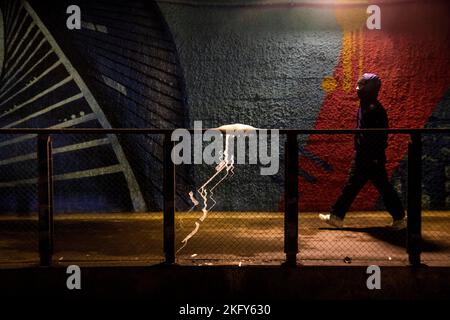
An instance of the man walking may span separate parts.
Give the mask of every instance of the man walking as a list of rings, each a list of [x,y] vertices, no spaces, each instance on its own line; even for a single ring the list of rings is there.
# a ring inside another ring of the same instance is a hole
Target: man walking
[[[404,209],[397,193],[389,181],[385,165],[386,161],[385,150],[387,146],[388,137],[387,133],[359,133],[355,135],[354,147],[355,145],[355,153],[347,181],[340,196],[332,207],[330,214],[320,214],[319,218],[330,225],[339,228],[343,226],[345,214],[346,214],[357,195],[366,183],[370,179],[383,198],[387,211],[391,214],[393,221],[390,228],[397,230],[404,229],[406,225]],[[365,73],[358,81],[356,89],[360,101],[360,105],[357,116],[357,128],[361,129],[374,128],[388,128],[388,120],[386,112],[382,105],[377,99],[381,84],[381,80],[377,75],[370,73]]]

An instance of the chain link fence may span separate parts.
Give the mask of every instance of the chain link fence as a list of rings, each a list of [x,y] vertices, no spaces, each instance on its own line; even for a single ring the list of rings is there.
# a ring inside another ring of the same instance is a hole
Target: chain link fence
[[[192,186],[187,187],[176,186],[189,200],[184,210],[176,212],[176,256],[178,264],[211,265],[215,264],[238,265],[248,265],[263,264],[278,265],[284,262],[284,215],[279,209],[279,203],[283,188],[283,165],[275,175],[261,175],[262,159],[255,159],[255,164],[250,164],[249,151],[251,140],[260,142],[260,137],[250,135],[241,140],[243,136],[223,135],[222,153],[217,154],[213,164],[189,164],[187,171],[194,177]],[[238,162],[239,153],[245,156],[245,163]],[[207,150],[209,143],[204,142],[201,150]],[[242,148],[238,149],[238,142],[243,141]],[[227,151],[227,138],[229,145],[234,146]],[[269,133],[268,148],[272,141]],[[226,157],[224,153],[229,154],[228,163]],[[281,146],[284,138],[280,137]],[[231,165],[231,156],[234,160]]]
[[[385,159],[384,154],[385,141],[381,134],[369,136],[370,145],[368,149],[355,152],[354,145],[359,137],[352,134],[338,135],[328,135],[311,135],[304,146],[300,147],[300,173],[299,258],[301,263],[308,264],[334,263],[341,264],[365,264],[369,263],[386,264],[403,263],[407,262],[406,243],[406,230],[391,230],[389,227],[393,220],[387,209],[380,190],[388,202],[395,202],[396,195],[389,191],[391,185],[398,196],[403,208],[390,205],[392,211],[400,211],[406,213],[407,196],[407,172],[405,167],[398,167],[398,163],[403,163],[409,139],[407,135],[390,135]],[[319,219],[319,214],[331,214],[339,215],[343,220],[343,228],[336,228]],[[387,180],[386,174],[395,178]]]
[[[164,235],[164,134],[65,134],[53,134],[54,230],[53,264],[157,264],[165,261]],[[285,213],[285,138],[280,138],[279,171],[274,175],[260,175],[261,165],[234,164],[232,170],[224,170],[223,163],[176,165],[174,239],[175,262],[181,264],[210,265],[238,265],[281,264],[286,260],[285,243],[286,224]],[[319,219],[319,214],[331,213],[348,180],[354,155],[354,134],[316,134],[298,134],[298,248],[297,261],[301,264],[408,264],[407,243],[407,230],[391,230],[392,219],[378,190],[369,182],[363,186],[346,213],[343,228],[334,228]],[[32,134],[0,134],[1,201],[0,228],[0,264],[39,263],[38,188],[37,136]],[[448,264],[450,260],[450,198],[449,135],[440,133],[422,133],[422,263]],[[385,166],[389,181],[399,198],[406,214],[408,207],[408,152],[409,134],[389,134]],[[379,179],[380,172],[368,178]]]
[[[160,186],[162,181],[162,163],[161,154],[162,138],[158,135],[76,135],[53,135],[53,163],[55,196],[54,207],[55,240],[54,259],[59,264],[81,263],[88,264],[92,263],[113,264],[129,263],[146,265],[161,263],[163,259],[163,246],[162,191]]]
[[[0,139],[0,252],[0,264],[5,265],[27,263],[38,263],[39,258],[38,251],[38,225],[37,208],[38,204],[37,189],[37,174],[36,135],[27,135],[19,136],[11,134],[1,134]]]
[[[444,265],[448,265],[450,258],[450,134],[422,134],[423,149],[422,164],[422,206],[424,210],[422,216],[422,225],[423,247],[422,260],[425,264]]]

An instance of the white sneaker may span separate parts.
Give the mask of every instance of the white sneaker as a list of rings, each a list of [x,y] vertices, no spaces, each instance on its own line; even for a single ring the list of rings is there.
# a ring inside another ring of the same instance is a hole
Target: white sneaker
[[[390,229],[395,230],[402,230],[406,228],[407,226],[406,218],[402,218],[404,219],[401,219],[393,221],[391,225],[390,224]]]
[[[323,221],[330,225],[338,228],[342,228],[344,223],[344,220],[332,214],[319,214],[319,218]]]

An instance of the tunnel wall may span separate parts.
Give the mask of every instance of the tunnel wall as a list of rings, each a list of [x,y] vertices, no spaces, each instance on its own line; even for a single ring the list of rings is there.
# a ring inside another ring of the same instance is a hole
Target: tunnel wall
[[[185,102],[183,74],[178,59],[177,51],[170,33],[157,5],[152,1],[56,1],[48,11],[49,3],[42,4],[38,1],[33,2],[40,14],[53,31],[58,41],[66,50],[97,97],[113,127],[144,128],[161,128],[166,129],[186,127],[188,112]],[[124,135],[119,137],[121,144],[133,170],[136,174],[136,178],[149,207],[157,210],[162,209],[162,135]],[[192,178],[183,167],[177,170],[178,193],[177,200],[179,209],[188,207],[186,190],[192,183]],[[68,16],[65,12],[68,5],[78,5],[82,13],[82,30],[69,30],[59,27],[65,25]]]
[[[185,127],[186,113],[182,75],[173,41],[158,8],[153,1],[3,1],[1,9],[5,18],[6,41],[5,54],[6,59],[1,85],[8,90],[1,95],[9,100],[1,102],[1,123],[3,127],[53,127],[114,128],[123,127],[168,128]],[[59,212],[108,211],[150,211],[162,209],[162,137],[158,136],[54,136],[55,210]],[[35,138],[15,141],[13,136],[2,136],[2,180],[4,188],[2,206],[4,212],[25,212],[36,211],[36,157],[30,157],[36,150]],[[66,7],[76,4],[82,9],[82,30],[68,30]],[[177,180],[184,185],[189,185],[180,169]],[[181,195],[178,199],[183,206],[183,199]],[[43,110],[39,115],[36,110]]]
[[[352,89],[358,76],[365,71],[378,72],[383,81],[380,99],[388,111],[391,128],[449,127],[449,90],[450,76],[448,3],[444,1],[381,2],[382,30],[368,30],[365,26],[367,2],[334,5],[308,1],[221,2],[207,1],[135,1],[30,1],[31,6],[93,96],[89,100],[65,63],[56,65],[61,59],[45,34],[17,4],[22,1],[3,0],[1,4],[5,30],[5,62],[0,85],[12,91],[4,93],[0,108],[2,127],[144,127],[162,128],[192,127],[194,120],[202,120],[205,127],[238,122],[264,128],[354,128],[357,102]],[[61,151],[55,160],[55,169],[58,176],[56,202],[58,211],[119,211],[160,210],[162,205],[161,137],[97,137],[55,139],[55,148],[76,147],[71,153]],[[303,211],[327,210],[340,191],[350,164],[353,143],[349,137],[333,138],[301,135],[299,152],[300,166],[300,204]],[[281,167],[278,175],[260,176],[257,166],[238,166],[234,177],[216,191],[217,210],[278,210],[282,208],[283,150],[281,145]],[[0,146],[10,146],[1,155],[4,211],[36,211],[35,185],[36,169],[29,155],[35,151],[35,142],[29,139],[17,143],[16,137],[3,136]],[[449,137],[425,136],[424,141],[424,207],[434,209],[450,208]],[[388,170],[398,191],[406,195],[405,161],[408,136],[391,136],[388,151]],[[214,171],[211,166],[199,166],[177,169],[177,205],[182,209],[189,207],[187,192],[204,181]],[[382,208],[378,194],[369,185],[355,203],[354,209]],[[82,10],[82,30],[68,30],[66,26],[68,4],[78,4]],[[64,101],[64,107],[29,118],[36,112]],[[5,102],[10,92],[17,92],[16,96]],[[135,202],[141,196],[144,205]],[[20,106],[35,97],[26,107]]]
[[[357,104],[354,89],[357,78],[364,72],[374,72],[380,75],[383,82],[380,97],[390,119],[390,127],[404,128],[449,127],[450,35],[448,18],[449,4],[444,1],[376,1],[381,9],[381,30],[369,30],[366,26],[368,1],[343,1],[333,5],[325,1],[175,1],[160,0],[159,4],[172,31],[186,76],[186,88],[191,127],[194,120],[202,120],[206,127],[238,122],[264,128],[342,129],[355,127]],[[353,146],[351,137],[301,136],[300,141],[300,208],[307,211],[328,210],[340,192],[350,165]],[[237,168],[235,177],[216,194],[225,208],[252,210],[264,209],[275,210],[283,208],[282,174],[262,178],[255,169]],[[424,135],[424,208],[441,209],[450,207],[448,136]],[[406,176],[406,154],[408,137],[399,135],[389,137],[387,169],[397,190],[405,197],[407,191]],[[368,185],[354,203],[353,209],[370,210],[384,207],[374,187]],[[198,168],[199,175],[203,178],[212,172],[210,168]]]

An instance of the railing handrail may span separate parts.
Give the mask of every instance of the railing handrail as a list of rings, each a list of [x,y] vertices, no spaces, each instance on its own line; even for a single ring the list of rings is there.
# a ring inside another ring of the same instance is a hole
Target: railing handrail
[[[171,133],[177,129],[135,128],[66,128],[62,129],[54,128],[0,128],[0,134],[166,134]],[[419,134],[443,133],[447,134],[450,133],[450,128],[382,128],[360,129],[296,129],[256,128],[255,131],[266,130],[277,130],[281,134],[354,134],[362,132],[375,133],[404,134]],[[192,133],[197,132],[204,132],[207,130],[217,130],[217,128],[204,129],[185,129]],[[186,128],[178,128],[182,130]]]

